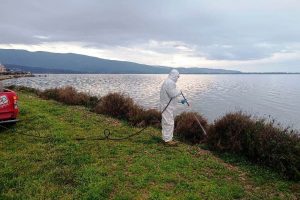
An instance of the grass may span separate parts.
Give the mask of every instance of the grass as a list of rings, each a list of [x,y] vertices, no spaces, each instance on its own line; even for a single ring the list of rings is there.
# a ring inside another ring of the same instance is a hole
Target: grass
[[[116,131],[118,136],[139,130],[130,126],[125,122],[90,112],[87,108],[76,106],[69,106],[50,100],[42,100],[32,93],[24,92],[19,92],[20,119],[23,120],[7,130],[3,129],[0,134],[0,199],[299,199],[300,184],[295,182],[288,181],[266,168],[250,164],[238,157],[230,155],[215,155],[198,146],[192,146],[181,143],[178,147],[166,147],[161,143],[159,130],[154,128],[146,129],[143,134],[122,142],[108,141],[75,141],[74,137],[101,136],[105,127]],[[52,138],[46,139],[41,139],[24,136],[17,133],[37,134]]]

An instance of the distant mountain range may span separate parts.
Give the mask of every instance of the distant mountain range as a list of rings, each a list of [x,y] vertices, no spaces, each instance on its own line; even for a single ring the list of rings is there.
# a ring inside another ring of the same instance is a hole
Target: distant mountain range
[[[4,64],[6,67],[15,71],[29,71],[33,73],[99,73],[128,74],[167,74],[173,67],[155,66],[136,63],[132,62],[111,60],[71,53],[54,53],[37,51],[39,52],[30,52],[25,50],[5,49],[0,49],[0,63]],[[242,73],[239,71],[219,69],[201,68],[185,68],[177,68],[181,74],[237,74]]]

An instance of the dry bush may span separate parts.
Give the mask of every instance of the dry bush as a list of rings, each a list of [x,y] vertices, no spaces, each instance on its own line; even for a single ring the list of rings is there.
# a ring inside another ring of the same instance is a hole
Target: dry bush
[[[134,101],[129,97],[119,93],[111,93],[107,95],[101,98],[101,99],[94,109],[95,112],[98,113],[107,115],[121,119],[125,119],[126,120],[131,124],[137,126],[153,126],[158,127],[160,126],[161,114],[160,112],[154,109],[150,109],[146,110],[134,103]]]
[[[265,120],[261,120],[257,123],[260,123],[261,128],[257,135],[253,135],[257,137],[253,140],[249,139],[248,146],[246,154],[251,160],[261,163],[274,168],[284,174],[291,179],[300,180],[300,133],[298,133],[293,130],[276,125],[274,121],[270,122],[266,122]]]
[[[197,118],[206,131],[209,128],[208,123],[206,119],[198,114],[199,113],[191,112],[184,112],[175,118],[175,128],[174,133],[181,139],[187,142],[194,143],[199,143],[205,139],[205,135],[202,130],[196,119]]]
[[[157,128],[160,128],[161,117],[161,113],[157,110],[155,109],[151,109],[145,110],[138,106],[137,106],[129,113],[129,117],[128,119],[131,124],[139,126],[153,126]]]
[[[91,107],[91,111],[95,111],[94,110],[96,106],[100,100],[97,96],[89,96],[89,100],[86,104],[85,106],[89,107],[90,109]]]
[[[132,107],[129,111],[127,115],[127,119],[130,124],[136,126],[144,126],[145,124],[145,122],[143,120],[143,114],[145,111],[142,107],[135,105],[137,106],[132,106]]]
[[[256,119],[248,115],[241,112],[234,113],[230,113],[221,118],[216,120],[209,132],[208,137],[208,144],[212,149],[225,152],[232,152],[246,156],[249,159],[254,162],[266,165],[282,173],[288,177],[295,180],[299,180],[300,176],[300,139],[299,134],[293,130],[287,129],[275,124],[275,121],[270,121],[263,119]]]
[[[81,92],[77,92],[74,87],[69,86],[67,86],[58,90],[58,101],[71,105],[86,105],[89,100],[90,99],[88,95]]]
[[[11,85],[6,87],[4,87],[11,90],[15,90],[28,92],[38,94],[41,92],[37,89],[33,88],[32,88],[25,86],[21,86]]]
[[[219,119],[215,121],[214,126],[212,126],[209,132],[208,137],[208,143],[213,149],[225,151],[237,152],[241,152],[245,146],[244,141],[246,140],[241,137],[245,137],[249,134],[254,130],[252,130],[255,124],[250,115],[247,115],[240,112],[235,113],[230,113]]]
[[[131,98],[122,94],[118,93],[111,93],[107,95],[103,97],[102,97],[94,109],[96,113],[108,115],[114,117],[121,119],[126,119],[129,117],[129,113],[136,109],[136,106]]]
[[[52,89],[47,89],[41,92],[39,96],[44,99],[50,99],[57,100],[58,102],[59,98],[59,94],[58,96],[59,89],[57,88],[50,88]]]
[[[47,89],[42,92],[39,93],[39,96],[45,99],[51,99],[70,105],[83,105],[87,107],[93,107],[97,104],[98,100],[98,98],[94,96],[90,96],[86,94],[81,92],[77,92],[76,89],[70,86],[68,86],[61,88],[57,88]]]
[[[149,110],[145,110],[143,114],[143,120],[146,122],[144,123],[148,126],[149,125],[159,128],[157,127],[160,127],[161,119],[161,112],[155,109],[147,109]]]

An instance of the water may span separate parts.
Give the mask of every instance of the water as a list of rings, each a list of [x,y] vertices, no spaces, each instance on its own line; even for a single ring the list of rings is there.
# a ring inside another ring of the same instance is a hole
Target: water
[[[280,122],[285,126],[291,126],[296,129],[300,129],[300,122],[299,118],[300,112],[300,75],[181,75],[177,85],[185,94],[192,106],[189,108],[178,103],[178,113],[184,111],[194,111],[202,113],[210,122],[228,112],[242,110],[260,117],[268,117],[270,116]],[[121,92],[129,95],[138,103],[147,108],[158,108],[159,102],[159,92],[160,86],[167,75],[90,75],[85,74],[69,75],[53,75],[51,74],[46,77],[34,77],[6,80],[3,84],[7,84],[23,85],[35,88],[42,89],[65,86],[70,85],[81,91],[89,93],[93,95],[102,96],[110,92]]]

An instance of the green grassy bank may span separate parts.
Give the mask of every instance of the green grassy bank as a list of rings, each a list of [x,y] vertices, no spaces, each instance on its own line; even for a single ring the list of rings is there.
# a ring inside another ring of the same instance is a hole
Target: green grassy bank
[[[7,130],[1,128],[0,139],[0,199],[295,199],[300,198],[300,183],[285,180],[275,173],[265,168],[250,164],[243,160],[236,157],[223,155],[221,158],[197,146],[181,144],[177,147],[166,147],[161,142],[159,129],[147,128],[143,134],[125,141],[77,141],[71,138],[91,136],[101,136],[105,127],[117,131],[119,136],[139,130],[128,126],[125,122],[90,112],[85,108],[77,106],[67,106],[51,100],[43,100],[31,93],[19,92],[20,119],[23,120]],[[18,134],[17,132],[51,137],[47,139],[32,138]]]

